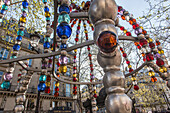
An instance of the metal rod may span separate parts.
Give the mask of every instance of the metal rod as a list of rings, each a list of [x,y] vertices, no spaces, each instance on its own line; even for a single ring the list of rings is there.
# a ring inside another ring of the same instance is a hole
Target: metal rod
[[[36,104],[36,106],[35,113],[39,113],[39,106],[40,94],[42,92],[38,91],[37,99]]]

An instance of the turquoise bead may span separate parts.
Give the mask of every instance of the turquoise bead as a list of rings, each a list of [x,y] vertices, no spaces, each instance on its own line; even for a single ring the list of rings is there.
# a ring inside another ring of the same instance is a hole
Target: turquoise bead
[[[47,0],[43,0],[43,3],[47,3]]]
[[[51,42],[51,38],[49,37],[45,37],[44,42]]]
[[[46,21],[51,19],[50,18],[50,17],[46,17]]]
[[[11,56],[10,59],[17,58],[17,56]]]
[[[46,77],[47,79],[46,75],[41,75],[39,79],[39,81],[46,81]]]
[[[20,29],[17,33],[17,35],[22,36],[24,36],[24,31],[20,31]]]
[[[65,13],[63,13],[59,15],[58,19],[58,23],[65,22],[70,23],[70,18],[69,14]]]
[[[1,88],[4,89],[9,89],[10,87],[10,82],[9,81],[5,81],[1,84]]]
[[[4,5],[2,5],[2,9],[7,10],[8,9],[8,5],[7,7],[4,3]]]

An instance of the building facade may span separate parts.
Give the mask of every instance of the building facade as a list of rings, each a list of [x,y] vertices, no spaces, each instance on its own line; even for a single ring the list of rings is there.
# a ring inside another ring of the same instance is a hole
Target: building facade
[[[55,82],[52,78],[51,83],[51,90],[50,94],[46,94],[42,92],[40,98],[40,107],[41,111],[47,111],[51,110],[56,107],[60,108],[68,108],[77,113],[79,112],[77,102],[75,98],[73,98],[72,91],[72,85],[63,83],[60,83],[59,92],[59,97],[54,97],[55,87]],[[11,54],[13,45],[15,41],[16,36],[17,25],[18,22],[14,19],[11,18],[10,20],[3,20],[0,27],[0,60],[5,60],[10,59]],[[0,89],[0,111],[6,112],[9,111],[13,112],[11,111],[14,109],[15,103],[15,96],[16,98],[15,90],[18,84],[17,82],[19,71],[22,67],[20,65],[16,63],[12,81],[11,82],[11,86],[9,90],[6,90]],[[33,111],[35,110],[37,95],[37,88],[39,81],[39,75],[35,72],[33,75],[27,91],[26,97],[27,97],[25,104],[25,110],[28,111]],[[21,49],[20,49],[18,57],[26,56],[32,54],[37,54],[36,52],[31,50],[31,47],[29,43],[30,39],[30,34],[25,30],[24,36],[22,40]],[[41,69],[41,59],[28,59],[28,66],[33,68],[40,69]],[[63,79],[68,80],[72,80],[71,75],[72,68],[71,63],[72,59],[72,55],[69,55],[69,61],[70,65],[67,69],[67,73],[63,76],[61,76]],[[5,73],[7,66],[8,68],[8,63],[0,66],[0,85],[3,81],[3,76]],[[40,42],[38,46],[38,50],[41,54],[43,51],[43,38],[42,36]]]

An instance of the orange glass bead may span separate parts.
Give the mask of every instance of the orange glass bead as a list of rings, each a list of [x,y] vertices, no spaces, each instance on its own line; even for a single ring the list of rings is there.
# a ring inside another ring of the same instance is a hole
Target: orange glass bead
[[[129,22],[132,26],[133,22],[131,19]]]
[[[133,43],[137,46],[139,43],[140,42],[137,42]]]
[[[76,24],[76,21],[73,21],[73,24]]]
[[[147,34],[147,31],[143,30],[143,32],[142,32],[144,35]]]
[[[143,52],[142,54],[143,58],[145,55]]]
[[[121,17],[124,21],[125,20],[125,16],[122,15]]]
[[[128,32],[126,31],[128,30],[123,30],[124,33]]]
[[[156,77],[152,77],[151,80],[152,82],[156,82],[157,80],[157,78]]]
[[[134,24],[136,21],[136,19],[133,19]]]
[[[156,44],[157,46],[160,45],[160,42],[157,42]]]

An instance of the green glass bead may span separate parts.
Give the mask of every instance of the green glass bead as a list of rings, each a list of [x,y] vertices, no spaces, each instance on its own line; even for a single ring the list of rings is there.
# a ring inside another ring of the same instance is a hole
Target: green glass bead
[[[46,75],[41,75],[39,79],[39,81],[46,81],[46,77],[47,79]]]
[[[11,56],[10,59],[17,58],[17,56]]]
[[[51,38],[49,37],[45,37],[44,42],[50,42],[51,40]]]
[[[10,87],[10,82],[9,81],[5,81],[1,84],[1,88],[4,89],[9,89]]]
[[[50,17],[46,17],[46,21],[50,20]]]
[[[2,9],[7,10],[8,9],[8,5],[7,7],[4,3],[4,5],[2,5]]]
[[[58,23],[65,22],[70,23],[70,18],[69,14],[65,13],[63,13],[59,15],[58,19]]]
[[[17,35],[22,36],[24,36],[24,31],[20,31],[20,29],[17,33]]]

